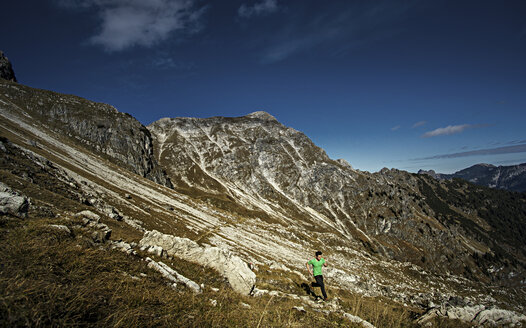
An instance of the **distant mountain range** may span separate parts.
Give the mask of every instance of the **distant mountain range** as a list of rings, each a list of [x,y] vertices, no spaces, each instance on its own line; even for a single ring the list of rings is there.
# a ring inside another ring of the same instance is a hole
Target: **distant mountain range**
[[[508,166],[496,166],[489,164],[477,164],[465,169],[456,172],[452,174],[447,174],[437,173],[433,170],[419,170],[417,174],[427,174],[439,180],[450,180],[454,178],[460,178],[476,184],[493,188],[504,189],[514,191],[522,192],[526,191],[526,163]]]

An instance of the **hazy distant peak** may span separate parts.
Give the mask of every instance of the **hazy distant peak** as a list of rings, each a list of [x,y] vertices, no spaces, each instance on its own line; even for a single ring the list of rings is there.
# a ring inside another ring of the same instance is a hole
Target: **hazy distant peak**
[[[256,111],[245,116],[245,117],[250,118],[254,118],[262,120],[271,121],[277,121],[277,119],[275,117],[268,113],[264,111]]]

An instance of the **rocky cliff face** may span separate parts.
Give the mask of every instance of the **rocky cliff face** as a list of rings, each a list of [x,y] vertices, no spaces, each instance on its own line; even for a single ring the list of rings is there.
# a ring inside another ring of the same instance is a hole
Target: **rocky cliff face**
[[[489,164],[478,164],[451,174],[446,174],[436,173],[432,170],[428,171],[420,170],[418,174],[427,174],[437,179],[441,180],[457,178],[463,179],[472,183],[492,188],[504,189],[512,191],[522,192],[526,191],[526,163],[509,166],[496,166]]]
[[[101,153],[134,172],[163,185],[172,186],[163,171],[157,164],[153,156],[153,147],[150,132],[140,123],[129,115],[118,111],[112,106],[106,104],[92,102],[79,97],[31,88],[1,79],[0,84],[1,93],[0,98],[4,110],[23,115],[33,121],[37,121],[44,126],[65,138]]]
[[[0,51],[0,78],[11,81],[16,82],[17,82],[14,71],[13,70],[12,65],[8,58],[6,57],[2,51]]]
[[[155,157],[166,169],[169,177],[182,189],[198,195],[227,209],[249,208],[249,214],[266,220],[271,224],[277,222],[284,227],[309,236],[319,232],[324,245],[359,247],[371,253],[402,261],[408,261],[438,272],[451,272],[490,280],[488,269],[493,264],[519,256],[521,265],[526,264],[522,236],[518,235],[495,238],[494,232],[502,233],[501,227],[508,218],[503,215],[485,219],[474,203],[462,204],[462,193],[471,193],[468,185],[451,185],[402,171],[385,169],[375,174],[357,171],[341,161],[331,160],[322,149],[316,146],[302,133],[284,126],[268,113],[257,112],[243,117],[229,118],[218,117],[205,119],[186,118],[162,119],[147,126],[154,138]],[[457,199],[450,200],[447,190],[458,190]],[[526,215],[518,210],[519,216],[510,219],[518,224]],[[498,200],[489,200],[489,207],[498,206]],[[524,208],[524,203],[516,203],[520,208]],[[523,268],[517,264],[514,269]]]

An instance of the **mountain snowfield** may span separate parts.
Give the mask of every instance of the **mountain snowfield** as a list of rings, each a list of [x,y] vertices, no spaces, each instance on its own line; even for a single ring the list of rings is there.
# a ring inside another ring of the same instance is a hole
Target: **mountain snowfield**
[[[257,277],[259,268],[268,268],[277,273],[286,272],[308,281],[305,263],[317,249],[323,250],[330,264],[325,273],[328,285],[370,296],[383,296],[401,303],[424,308],[443,308],[434,315],[449,316],[456,310],[480,306],[474,315],[493,308],[507,309],[502,315],[514,322],[523,320],[525,293],[525,248],[518,235],[502,233],[507,225],[524,224],[523,217],[509,218],[510,222],[490,221],[476,210],[478,205],[445,200],[442,190],[451,190],[458,194],[485,192],[468,185],[454,185],[401,171],[386,169],[374,174],[355,170],[344,161],[331,159],[304,134],[281,124],[268,113],[258,112],[235,118],[163,118],[145,128],[123,113],[121,124],[127,129],[118,130],[119,126],[98,124],[104,117],[76,116],[72,108],[80,104],[94,108],[109,106],[31,88],[12,82],[0,80],[0,126],[3,136],[23,151],[43,161],[49,161],[71,187],[71,191],[102,216],[122,218],[116,225],[138,238],[155,230],[161,233],[189,239],[204,247],[216,247],[253,265]],[[514,194],[497,194],[510,202],[517,197],[517,208],[525,209],[524,199]],[[88,136],[78,126],[96,126]],[[270,292],[259,289],[256,277],[255,291]],[[122,114],[109,111],[108,116]],[[135,240],[121,240],[130,244]]]

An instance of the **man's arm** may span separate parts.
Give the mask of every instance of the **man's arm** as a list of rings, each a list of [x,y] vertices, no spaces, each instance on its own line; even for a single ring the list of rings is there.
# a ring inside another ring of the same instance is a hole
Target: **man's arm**
[[[308,261],[306,264],[308,270],[311,276],[312,274],[313,276],[313,273],[310,266],[309,265]]]
[[[327,259],[323,259],[325,260],[323,264],[323,266],[327,267],[328,266]]]

